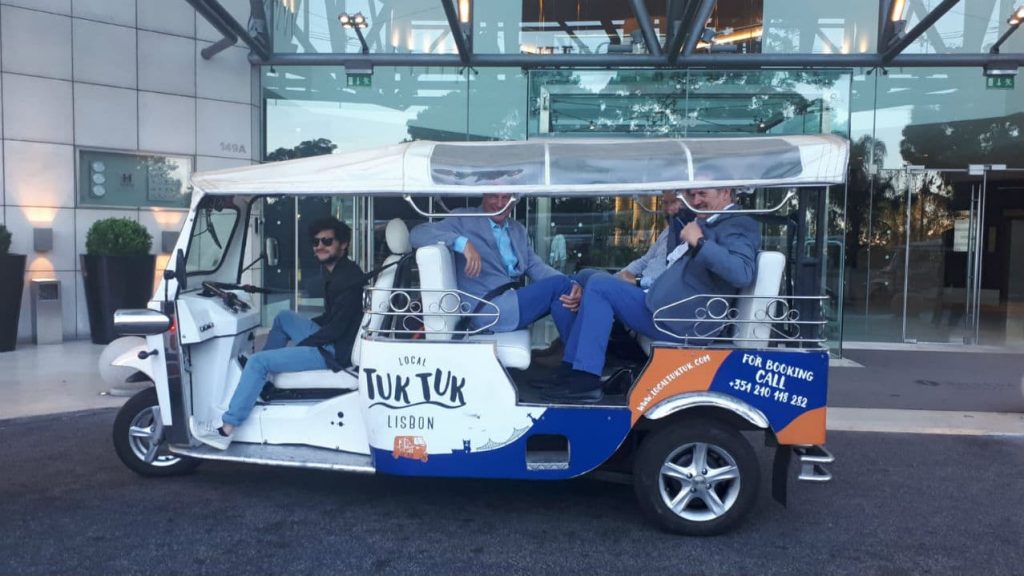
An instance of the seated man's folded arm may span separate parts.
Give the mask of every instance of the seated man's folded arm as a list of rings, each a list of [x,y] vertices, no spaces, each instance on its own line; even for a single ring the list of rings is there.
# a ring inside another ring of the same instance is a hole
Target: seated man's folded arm
[[[314,347],[334,344],[339,337],[352,322],[360,322],[362,318],[362,289],[361,282],[353,281],[351,286],[345,288],[333,302],[330,316],[325,318],[320,322],[321,328],[316,332],[296,344],[298,346],[307,346]]]
[[[410,242],[415,249],[430,245],[441,243],[451,249],[456,249],[456,240],[464,236],[462,229],[462,218],[446,218],[439,221],[423,223],[416,226],[410,231]],[[466,242],[462,242],[463,247]]]
[[[753,284],[756,279],[756,258],[761,239],[756,222],[751,221],[750,225],[732,226],[725,230],[716,230],[717,234],[708,234],[707,239],[695,258],[703,263],[713,273],[735,288],[743,289]]]

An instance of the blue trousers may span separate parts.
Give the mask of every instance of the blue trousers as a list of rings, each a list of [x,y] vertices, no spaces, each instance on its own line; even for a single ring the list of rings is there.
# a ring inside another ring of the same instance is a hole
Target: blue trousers
[[[238,385],[230,401],[228,410],[222,417],[223,423],[238,426],[249,416],[269,375],[275,373],[327,369],[327,364],[319,350],[314,347],[302,346],[286,347],[288,341],[299,342],[317,331],[320,327],[312,321],[291,311],[283,311],[276,316],[263,350],[249,358],[243,371]],[[333,346],[324,346],[333,355]]]
[[[604,365],[607,347],[614,319],[619,319],[626,327],[656,340],[669,340],[669,336],[656,328],[652,316],[645,303],[645,293],[641,288],[608,274],[595,274],[587,281],[580,309],[568,340],[563,359],[575,369],[601,376]]]
[[[515,291],[518,299],[519,318],[516,330],[522,329],[546,315],[550,314],[563,341],[567,341],[576,317],[576,313],[565,308],[559,298],[563,295],[568,295],[572,288],[573,280],[569,277],[562,275],[549,277],[532,283]]]

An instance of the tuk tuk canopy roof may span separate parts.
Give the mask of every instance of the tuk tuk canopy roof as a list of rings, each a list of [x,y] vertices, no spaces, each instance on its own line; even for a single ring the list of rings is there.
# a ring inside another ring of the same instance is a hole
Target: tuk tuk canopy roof
[[[849,149],[848,141],[833,134],[736,138],[648,139],[556,139],[484,142],[446,142],[416,141],[386,147],[193,174],[191,183],[204,194],[275,194],[328,195],[363,194],[386,195],[415,194],[477,195],[490,192],[551,196],[656,192],[660,190],[726,187],[820,186],[845,182]]]

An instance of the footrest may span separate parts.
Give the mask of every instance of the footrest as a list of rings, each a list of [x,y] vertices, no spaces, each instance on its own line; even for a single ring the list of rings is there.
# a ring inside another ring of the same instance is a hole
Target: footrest
[[[834,463],[835,457],[828,450],[821,446],[815,445],[809,446],[794,446],[794,452],[799,456],[801,467],[800,472],[798,476],[798,480],[802,481],[823,483],[831,480],[833,475],[826,469],[824,465]]]

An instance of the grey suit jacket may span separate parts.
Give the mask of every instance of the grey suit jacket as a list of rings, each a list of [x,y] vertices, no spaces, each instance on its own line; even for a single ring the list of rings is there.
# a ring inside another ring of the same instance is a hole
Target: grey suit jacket
[[[697,219],[706,239],[704,245],[694,257],[692,249],[660,275],[647,293],[646,304],[652,314],[660,308],[690,297],[703,294],[733,296],[756,281],[756,256],[761,243],[760,225],[752,218],[741,214],[722,214],[712,222]],[[663,316],[691,320],[683,322],[658,322],[659,327],[669,330],[680,337],[713,336],[719,332],[721,323],[691,321],[701,316],[698,311],[712,315],[721,314],[726,307],[707,298],[694,298],[686,302],[678,304],[663,312]]]
[[[448,217],[442,220],[418,225],[411,231],[410,239],[414,248],[440,243],[454,250],[458,288],[481,299],[490,291],[523,276],[537,280],[562,274],[542,261],[530,247],[525,226],[509,218],[509,234],[513,248],[518,260],[514,274],[509,274],[499,251],[489,219],[485,217]],[[502,310],[497,323],[492,329],[497,332],[515,331],[519,321],[518,299],[512,290],[510,290],[491,300]],[[481,255],[481,273],[472,278],[465,275],[466,258],[453,249],[453,244],[460,235],[466,237]],[[454,209],[451,214],[468,213],[481,213],[479,208]]]

